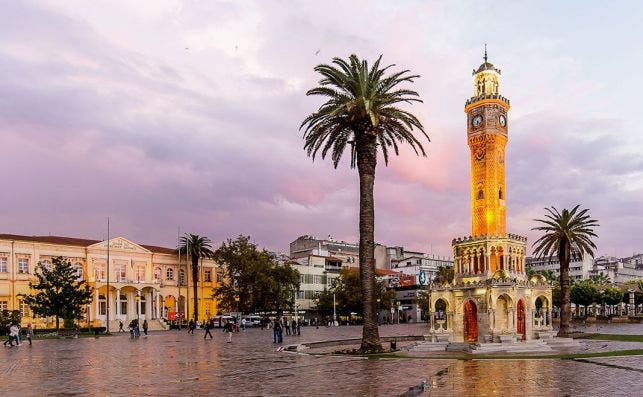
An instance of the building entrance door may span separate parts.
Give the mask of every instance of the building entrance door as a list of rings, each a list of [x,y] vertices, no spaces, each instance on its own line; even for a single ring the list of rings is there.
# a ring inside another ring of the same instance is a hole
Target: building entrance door
[[[472,300],[467,300],[464,306],[464,340],[467,342],[477,342],[478,338],[477,311],[475,304]]]
[[[517,308],[517,331],[518,335],[521,335],[523,341],[524,340],[526,339],[526,326],[525,308],[523,300],[522,299],[518,301]]]

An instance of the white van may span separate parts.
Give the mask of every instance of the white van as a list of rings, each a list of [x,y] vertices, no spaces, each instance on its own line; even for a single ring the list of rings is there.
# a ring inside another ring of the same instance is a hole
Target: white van
[[[241,318],[245,319],[246,323],[246,327],[255,327],[260,326],[261,322],[261,317],[257,315],[247,315],[249,316],[244,316]]]
[[[226,315],[218,315],[214,317],[213,318],[213,327],[220,328],[221,328],[225,325],[227,321],[229,321],[233,322],[234,318],[232,316]]]

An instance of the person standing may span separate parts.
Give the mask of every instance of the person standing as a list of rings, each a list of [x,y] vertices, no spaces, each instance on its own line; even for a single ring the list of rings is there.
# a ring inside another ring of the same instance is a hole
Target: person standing
[[[296,328],[298,323],[296,319],[295,321],[294,318],[291,324],[291,328],[292,328],[291,334],[294,335],[296,334]]]
[[[300,320],[301,321],[297,322],[296,328],[297,334],[299,337],[301,334],[301,326],[302,321]]]
[[[223,329],[223,332],[227,333],[226,343],[231,343],[232,341],[232,334],[233,330],[232,323],[230,320],[228,320],[225,325]]]
[[[211,330],[211,325],[210,321],[206,321],[204,324],[205,333],[204,335],[204,339],[206,339],[208,335],[213,339],[213,335],[211,333],[210,328]]]
[[[143,323],[143,327],[144,335],[147,336],[148,334],[148,323],[146,318]]]
[[[290,335],[290,324],[287,318],[286,320],[285,318],[284,322],[284,326],[286,333],[287,336]]]
[[[123,326],[123,324],[122,320],[119,320],[119,328],[118,332],[121,333],[121,332],[125,333]]]
[[[32,324],[30,323],[29,322],[26,331],[26,337],[29,342],[29,345],[32,345],[32,339],[34,334],[33,331]]]
[[[246,320],[244,317],[241,321],[241,327],[244,332],[246,329]]]
[[[279,323],[279,319],[280,318],[276,317],[273,323],[273,343],[278,343],[280,327]]]

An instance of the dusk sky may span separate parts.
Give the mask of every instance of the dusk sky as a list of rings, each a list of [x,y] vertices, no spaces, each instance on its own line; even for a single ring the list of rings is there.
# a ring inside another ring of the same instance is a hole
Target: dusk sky
[[[320,99],[304,96],[319,81],[313,66],[353,53],[372,60],[383,53],[383,61],[422,75],[413,86],[425,102],[407,108],[417,115],[431,136],[426,159],[406,151],[387,166],[380,160],[375,187],[377,242],[451,256],[451,238],[470,235],[469,166],[464,103],[473,93],[471,71],[482,63],[483,43],[488,43],[489,61],[502,70],[501,93],[511,100],[507,154],[507,230],[535,240],[533,219],[543,216],[546,205],[564,209],[580,203],[599,221],[599,255],[628,256],[643,249],[643,2],[501,1],[323,1],[76,1],[6,1],[0,13],[0,124],[2,175],[0,233],[104,239],[109,215],[112,233],[139,243],[175,246],[178,229],[211,237],[216,247],[226,238],[247,233],[260,247],[287,252],[289,242],[304,234],[358,242],[358,177],[345,160],[335,171],[329,160],[311,160],[304,151],[300,122],[320,105]]]

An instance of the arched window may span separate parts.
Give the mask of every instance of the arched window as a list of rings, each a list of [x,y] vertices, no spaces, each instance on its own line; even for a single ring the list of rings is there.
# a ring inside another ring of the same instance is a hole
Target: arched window
[[[106,315],[106,310],[107,308],[105,295],[101,295],[103,294],[99,295],[99,315]]]
[[[42,260],[44,261],[41,261],[42,266],[49,271],[53,270],[52,269],[52,265],[51,261],[47,260]]]
[[[484,190],[480,189],[477,194],[477,199],[483,199],[484,196],[483,191]]]
[[[500,200],[504,199],[502,189],[499,189],[499,199],[502,199]]]
[[[166,271],[166,279],[169,280],[174,280],[174,269],[172,267],[168,267]]]
[[[179,280],[178,280],[180,285],[186,285],[185,275],[185,271],[184,269],[180,269],[179,272]]]

